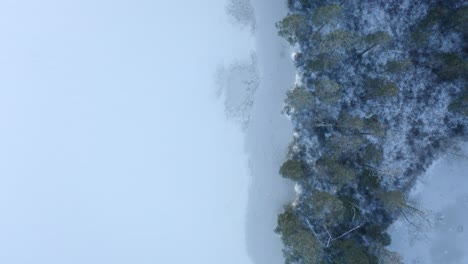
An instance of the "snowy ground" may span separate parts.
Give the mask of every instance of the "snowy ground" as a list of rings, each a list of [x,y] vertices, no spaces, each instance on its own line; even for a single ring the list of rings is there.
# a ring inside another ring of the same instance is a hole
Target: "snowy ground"
[[[427,212],[428,223],[423,220],[416,222],[421,224],[419,230],[403,220],[394,223],[390,230],[393,242],[391,248],[399,252],[404,258],[404,263],[413,264],[468,264],[468,163],[468,144],[464,144],[462,153],[451,153],[434,163],[425,175],[421,178],[411,194],[412,198],[418,200],[422,209]]]
[[[246,130],[246,143],[245,148],[249,158],[251,174],[251,181],[249,191],[246,231],[248,251],[250,257],[255,264],[277,264],[284,263],[282,255],[282,245],[279,237],[272,231],[276,226],[277,216],[283,209],[283,205],[290,202],[294,197],[292,183],[281,178],[278,174],[278,170],[285,156],[288,143],[292,137],[292,125],[281,112],[286,91],[294,83],[295,69],[290,58],[290,52],[289,47],[285,41],[278,37],[275,23],[287,13],[285,1],[252,0],[252,3],[256,13],[256,50],[260,75],[260,85],[256,92],[249,125]]]
[[[283,211],[283,207],[294,199],[295,195],[292,182],[283,179],[278,172],[280,166],[284,160],[289,142],[292,137],[292,124],[282,113],[286,91],[292,86],[295,80],[295,68],[290,56],[291,51],[287,42],[278,36],[275,23],[283,18],[287,12],[285,1],[251,0],[232,0],[227,3],[236,3],[239,14],[231,14],[236,19],[243,18],[242,10],[255,10],[255,18],[249,18],[249,23],[253,23],[251,27],[247,27],[245,21],[238,21],[237,25],[253,39],[255,43],[251,51],[244,56],[233,61],[225,61],[219,66],[215,76],[218,89],[218,93],[223,101],[227,118],[241,126],[244,133],[244,150],[247,154],[250,173],[246,213],[245,232],[247,252],[253,264],[281,264],[285,262],[282,253],[282,244],[279,236],[274,233],[278,214]],[[228,9],[228,15],[233,10]],[[241,192],[238,199],[242,199]]]

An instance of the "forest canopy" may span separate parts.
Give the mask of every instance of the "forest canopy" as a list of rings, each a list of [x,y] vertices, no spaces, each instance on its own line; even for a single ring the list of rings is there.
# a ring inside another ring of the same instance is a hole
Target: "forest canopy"
[[[301,189],[296,200],[279,215],[276,231],[283,238],[285,262],[291,264],[366,263],[402,263],[401,257],[385,248],[392,242],[386,230],[396,219],[424,218],[423,209],[408,199],[408,191],[432,161],[460,139],[467,140],[468,120],[467,48],[468,26],[468,9],[464,1],[413,1],[405,7],[399,1],[367,0],[329,1],[288,0],[289,14],[277,24],[278,34],[287,40],[295,49],[294,61],[300,82],[286,93],[285,112],[293,123],[295,135],[288,158],[279,169],[280,175],[295,182]]]

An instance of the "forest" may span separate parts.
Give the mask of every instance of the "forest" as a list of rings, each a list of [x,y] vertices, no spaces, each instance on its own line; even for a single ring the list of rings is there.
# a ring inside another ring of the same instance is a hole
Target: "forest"
[[[393,264],[402,263],[401,257],[386,247],[392,243],[386,229],[397,219],[402,218],[416,226],[426,218],[426,212],[416,202],[408,199],[408,193],[417,179],[433,161],[461,142],[467,140],[468,122],[468,63],[467,59],[468,17],[468,4],[461,0],[436,1],[432,0],[344,0],[340,1],[322,0],[288,0],[289,14],[277,23],[278,34],[288,41],[295,51],[293,58],[297,69],[297,81],[286,94],[284,113],[292,120],[294,131],[287,158],[279,170],[280,174],[296,183],[297,197],[278,217],[276,232],[281,236],[286,264]]]

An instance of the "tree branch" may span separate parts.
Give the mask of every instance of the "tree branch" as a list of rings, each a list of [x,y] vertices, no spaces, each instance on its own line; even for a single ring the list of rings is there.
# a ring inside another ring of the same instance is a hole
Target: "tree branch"
[[[358,229],[364,225],[362,224],[359,225],[351,229],[339,236],[331,240],[333,241],[341,238],[354,231]]]
[[[324,246],[324,244],[319,237],[315,231],[313,227],[310,223],[308,219],[306,219],[306,222],[309,228],[317,239],[322,246]]]
[[[325,225],[324,226],[324,227],[329,237],[326,245],[327,249],[329,247],[330,243],[333,239],[330,233]]]

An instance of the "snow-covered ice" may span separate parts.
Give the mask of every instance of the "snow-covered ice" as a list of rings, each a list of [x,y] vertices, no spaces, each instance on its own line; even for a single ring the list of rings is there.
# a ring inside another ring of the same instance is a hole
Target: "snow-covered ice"
[[[468,146],[468,142],[462,146],[462,151],[458,152],[451,151],[431,166],[425,175],[420,178],[410,195],[412,199],[419,201],[421,209],[426,212],[429,223],[422,219],[414,218],[418,228],[401,219],[393,224],[389,231],[392,236],[392,249],[400,253],[404,259],[404,263],[413,264],[468,264]]]

